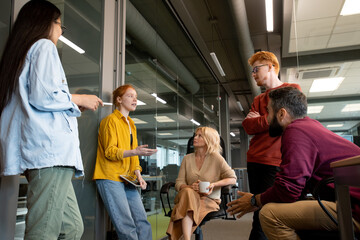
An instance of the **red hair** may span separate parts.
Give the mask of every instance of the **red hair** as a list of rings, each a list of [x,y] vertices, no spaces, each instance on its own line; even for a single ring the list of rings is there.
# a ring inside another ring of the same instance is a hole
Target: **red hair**
[[[118,107],[117,97],[122,97],[129,88],[134,89],[136,92],[135,88],[131,85],[129,84],[125,84],[127,85],[123,85],[119,87],[113,91],[113,102],[114,106]]]
[[[252,55],[248,60],[249,65],[251,66],[257,61],[267,61],[271,63],[275,68],[275,71],[277,75],[279,72],[279,63],[277,58],[273,53],[266,51],[259,51]]]

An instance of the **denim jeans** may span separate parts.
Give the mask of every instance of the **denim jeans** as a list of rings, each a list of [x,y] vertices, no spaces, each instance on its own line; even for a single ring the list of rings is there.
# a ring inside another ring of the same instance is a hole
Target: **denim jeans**
[[[50,168],[46,168],[30,170],[27,170],[25,174],[28,181],[27,205],[28,211],[26,218],[25,240],[55,240],[59,239],[78,240],[81,238],[83,231],[83,223],[76,197],[71,180],[74,173],[74,169],[69,167],[52,167]]]
[[[100,195],[104,203],[106,209],[116,230],[119,239],[126,240],[152,240],[152,232],[150,223],[147,220],[147,216],[139,193],[136,188],[128,184],[121,182],[106,180],[96,180],[96,184]]]

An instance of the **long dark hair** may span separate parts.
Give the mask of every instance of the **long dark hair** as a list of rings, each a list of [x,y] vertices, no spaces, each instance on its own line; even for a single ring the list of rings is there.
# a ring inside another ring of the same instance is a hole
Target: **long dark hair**
[[[11,32],[7,40],[3,54],[0,63],[0,116],[6,106],[10,101],[13,93],[17,88],[19,83],[18,79],[21,73],[24,63],[26,55],[32,45],[38,40],[44,38],[49,39],[52,23],[61,16],[61,11],[53,4],[44,0],[31,0],[24,5],[21,9],[14,24]]]

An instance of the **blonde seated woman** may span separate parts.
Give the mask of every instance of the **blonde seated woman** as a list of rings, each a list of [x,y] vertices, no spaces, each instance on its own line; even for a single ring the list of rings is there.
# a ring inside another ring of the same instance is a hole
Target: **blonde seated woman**
[[[192,234],[207,214],[220,209],[219,205],[220,203],[221,187],[236,183],[236,175],[221,155],[220,138],[218,133],[215,129],[208,127],[201,127],[196,129],[193,143],[195,152],[185,156],[182,162],[176,183],[175,188],[178,193],[175,199],[175,204],[167,231],[168,236],[172,240],[178,240],[182,235],[184,240],[190,240]],[[210,182],[208,193],[199,193],[199,181],[205,181]]]

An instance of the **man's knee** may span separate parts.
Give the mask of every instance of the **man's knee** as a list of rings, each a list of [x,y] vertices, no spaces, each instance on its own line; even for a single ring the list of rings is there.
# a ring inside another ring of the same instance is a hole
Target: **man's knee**
[[[259,218],[261,226],[262,225],[264,224],[268,224],[272,221],[268,221],[275,218],[274,213],[275,208],[276,210],[276,204],[274,203],[267,203],[269,204],[264,205],[261,209],[259,213]]]

